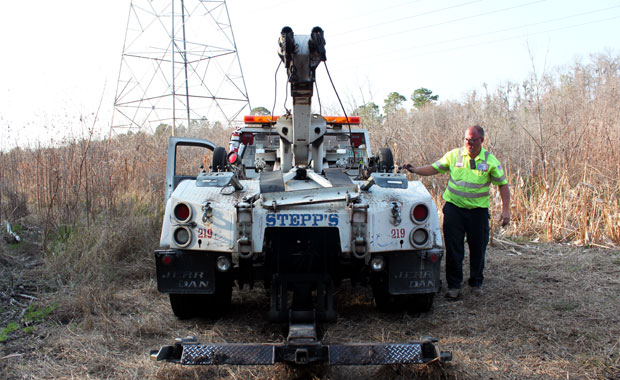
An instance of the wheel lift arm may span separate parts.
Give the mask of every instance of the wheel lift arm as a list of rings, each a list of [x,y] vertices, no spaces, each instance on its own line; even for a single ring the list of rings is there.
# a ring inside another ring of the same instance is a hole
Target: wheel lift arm
[[[177,338],[173,346],[164,346],[158,351],[151,351],[151,358],[156,361],[166,361],[186,365],[272,365],[279,362],[301,364],[321,362],[331,365],[373,365],[396,364],[422,364],[434,361],[445,362],[450,361],[452,357],[450,352],[442,352],[435,344],[438,340],[425,336],[421,341],[404,343],[361,343],[339,344],[323,344],[315,339],[292,337],[290,332],[289,337],[285,343],[277,344],[246,344],[215,343],[203,344],[199,343],[195,337]],[[308,326],[291,326],[291,331],[299,332]],[[315,333],[315,328],[309,328]],[[306,335],[309,331],[301,334]]]

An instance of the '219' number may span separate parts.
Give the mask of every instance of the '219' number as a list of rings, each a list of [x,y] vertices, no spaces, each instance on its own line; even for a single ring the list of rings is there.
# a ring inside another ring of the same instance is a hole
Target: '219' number
[[[405,229],[403,228],[399,229],[392,229],[391,232],[391,237],[394,239],[400,239],[405,237]]]
[[[210,239],[213,237],[213,233],[212,229],[200,228],[198,228],[198,238],[203,239],[205,238]]]

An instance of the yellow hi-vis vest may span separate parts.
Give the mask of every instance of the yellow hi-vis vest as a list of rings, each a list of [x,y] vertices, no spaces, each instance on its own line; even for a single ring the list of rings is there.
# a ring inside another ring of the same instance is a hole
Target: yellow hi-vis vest
[[[444,173],[449,172],[450,178],[446,189],[443,195],[443,199],[454,204],[459,207],[468,209],[477,208],[489,208],[489,191],[491,183],[498,186],[503,185],[508,183],[498,159],[483,148],[477,157],[473,158],[474,161],[472,170],[472,159],[464,147],[454,149],[447,153],[439,160],[432,164],[432,167],[436,169],[439,173]]]

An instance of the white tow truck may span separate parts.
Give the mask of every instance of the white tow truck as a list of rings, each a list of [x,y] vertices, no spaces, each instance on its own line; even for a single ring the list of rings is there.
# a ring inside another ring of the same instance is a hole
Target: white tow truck
[[[279,55],[287,70],[293,104],[292,111],[280,116],[245,116],[245,126],[234,132],[229,151],[206,140],[172,137],[169,141],[166,177],[166,208],[161,237],[161,249],[155,251],[158,291],[169,294],[172,311],[179,318],[222,316],[230,303],[234,284],[241,290],[260,281],[270,292],[269,320],[289,323],[289,337],[281,344],[201,343],[195,338],[176,339],[175,344],[151,353],[152,358],[186,364],[272,364],[276,362],[307,363],[321,361],[332,365],[420,363],[451,360],[450,353],[440,351],[434,344],[438,340],[427,337],[418,342],[390,343],[322,344],[317,336],[316,323],[336,320],[333,290],[344,281],[371,285],[376,306],[382,311],[423,312],[430,310],[435,294],[440,290],[440,268],[444,250],[436,206],[426,188],[418,181],[410,181],[395,168],[391,149],[382,147],[375,155],[371,150],[368,131],[359,127],[360,117],[331,117],[312,114],[311,107],[316,68],[325,59],[325,42],[322,29],[316,26],[309,35],[295,35],[290,27],[284,27],[279,40]],[[183,146],[201,147],[213,151],[210,170],[203,170],[195,176],[177,175],[176,151]]]

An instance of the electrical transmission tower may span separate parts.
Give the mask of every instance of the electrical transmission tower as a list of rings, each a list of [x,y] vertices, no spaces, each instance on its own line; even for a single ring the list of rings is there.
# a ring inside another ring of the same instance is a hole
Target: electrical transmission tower
[[[176,127],[181,125],[190,126],[192,122],[219,122],[229,126],[244,110],[249,111],[250,105],[227,7],[225,1],[189,0],[131,0],[126,32],[116,92],[112,122],[111,133],[145,130],[151,132],[160,124],[172,125],[173,134]]]

